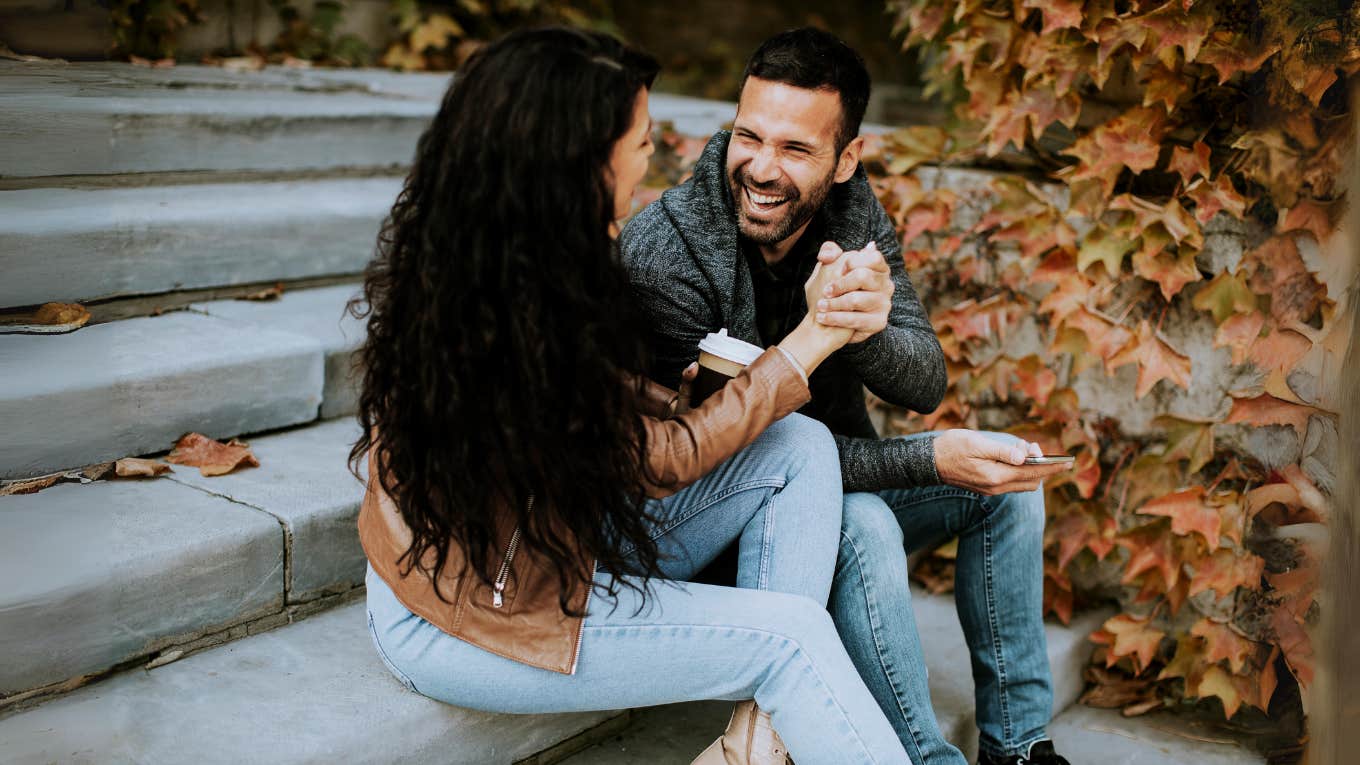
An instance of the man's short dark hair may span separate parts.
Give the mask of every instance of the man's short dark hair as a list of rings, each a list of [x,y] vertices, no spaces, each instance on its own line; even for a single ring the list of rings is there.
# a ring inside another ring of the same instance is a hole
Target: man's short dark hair
[[[868,102],[871,84],[863,58],[850,46],[829,32],[811,27],[803,27],[778,34],[762,43],[749,60],[742,78],[743,89],[748,78],[753,77],[806,89],[835,91],[839,95],[842,108],[842,125],[836,141],[838,152],[857,136]]]

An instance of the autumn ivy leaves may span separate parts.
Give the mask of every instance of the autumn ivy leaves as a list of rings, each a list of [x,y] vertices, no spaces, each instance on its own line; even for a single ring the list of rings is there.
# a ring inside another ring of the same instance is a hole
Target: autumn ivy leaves
[[[869,141],[865,164],[903,239],[906,259],[929,306],[947,358],[951,388],[941,409],[922,419],[890,418],[901,429],[956,426],[1007,429],[1078,458],[1072,474],[1050,484],[1046,605],[1064,621],[1100,571],[1114,573],[1123,610],[1092,637],[1098,647],[1088,700],[1138,713],[1177,699],[1217,698],[1229,717],[1246,705],[1266,710],[1285,670],[1305,686],[1313,674],[1306,626],[1315,615],[1317,552],[1309,534],[1327,519],[1326,469],[1315,455],[1333,429],[1349,302],[1340,288],[1352,278],[1334,230],[1343,206],[1340,157],[1354,123],[1342,84],[1360,69],[1360,3],[1309,4],[1285,0],[891,0],[905,46],[923,56],[930,91],[956,101],[959,122],[947,128],[913,127]],[[933,165],[999,164],[1023,172],[996,176],[986,193],[971,194]]]

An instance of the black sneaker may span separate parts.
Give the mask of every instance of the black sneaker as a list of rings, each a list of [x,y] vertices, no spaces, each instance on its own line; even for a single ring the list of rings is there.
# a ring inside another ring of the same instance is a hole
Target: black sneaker
[[[990,755],[984,752],[979,754],[978,765],[1071,765],[1067,759],[1056,753],[1052,740],[1044,739],[1031,744],[1027,755],[1012,755],[1004,757],[998,757]]]

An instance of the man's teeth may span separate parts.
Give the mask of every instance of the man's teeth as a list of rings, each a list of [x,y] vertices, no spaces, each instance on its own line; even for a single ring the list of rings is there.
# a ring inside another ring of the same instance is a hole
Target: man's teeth
[[[748,195],[753,202],[762,205],[773,205],[781,203],[785,201],[787,197],[779,197],[763,195],[753,191],[748,188],[747,191]]]

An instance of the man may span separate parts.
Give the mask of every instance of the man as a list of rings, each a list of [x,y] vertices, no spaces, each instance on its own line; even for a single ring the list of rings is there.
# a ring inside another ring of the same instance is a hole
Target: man
[[[917,763],[964,762],[960,751],[944,740],[933,713],[908,588],[905,551],[921,549],[958,535],[956,601],[972,660],[980,738],[980,763],[1065,763],[1046,738],[1053,698],[1041,612],[1043,504],[1038,482],[1062,467],[1023,465],[1038,448],[1011,437],[960,430],[903,439],[879,440],[869,419],[863,392],[865,386],[885,400],[925,413],[939,405],[947,385],[942,350],[904,268],[892,223],[872,192],[859,162],[863,139],[857,136],[869,95],[869,78],[859,55],[829,33],[803,28],[778,35],[760,46],[746,68],[734,128],[712,137],[689,180],[643,210],[625,227],[620,240],[635,288],[651,316],[656,379],[675,388],[705,334],[726,327],[732,336],[761,345],[776,343],[807,314],[802,285],[819,261],[844,271],[816,307],[819,322],[855,329],[852,342],[817,369],[810,382],[813,398],[803,412],[824,422],[838,439],[845,496],[840,555],[829,610],[858,669]]]

